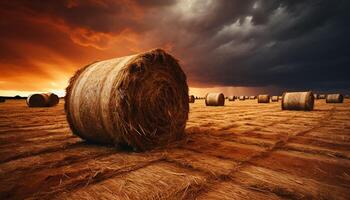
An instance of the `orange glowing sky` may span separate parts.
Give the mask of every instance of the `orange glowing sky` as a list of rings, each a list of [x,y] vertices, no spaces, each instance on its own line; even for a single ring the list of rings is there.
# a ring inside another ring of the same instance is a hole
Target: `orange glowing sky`
[[[45,92],[50,91],[58,94],[64,97],[64,90],[68,83],[69,79],[78,68],[94,61],[133,54],[154,48],[160,47],[174,53],[171,48],[175,45],[171,42],[155,42],[155,38],[148,39],[143,31],[140,33],[126,26],[112,32],[99,32],[87,27],[75,25],[67,24],[64,19],[54,17],[47,13],[37,13],[34,11],[16,4],[16,9],[7,9],[3,7],[1,10],[2,19],[11,19],[1,21],[1,27],[7,27],[1,31],[1,35],[5,36],[6,40],[1,40],[1,46],[4,46],[6,50],[2,50],[6,55],[0,64],[1,73],[0,78],[0,96],[9,96],[20,95],[25,96],[34,92]],[[147,8],[142,8],[131,1],[124,1],[123,4],[126,8],[123,12],[118,14],[117,18],[130,18],[137,23],[142,23],[144,13]],[[202,88],[190,87],[190,91],[194,94],[200,96],[204,95],[207,91],[206,87]],[[80,5],[78,1],[68,1],[64,6],[69,9]],[[244,88],[239,88],[229,87],[229,89],[224,89],[228,92],[239,92],[244,91]],[[223,91],[220,87],[210,88],[210,91]],[[194,85],[201,86],[200,82],[196,84],[189,79],[189,85]],[[94,2],[90,1],[96,6],[102,6],[99,1]],[[186,65],[183,60],[179,60],[185,69]]]
[[[84,27],[74,26],[69,25],[62,19],[53,17],[46,13],[40,14],[17,5],[17,9],[7,9],[2,7],[1,12],[2,18],[0,27],[2,27],[1,35],[7,38],[1,40],[2,50],[5,55],[0,64],[0,95],[9,96],[18,94],[22,95],[26,95],[33,92],[43,91],[53,91],[64,96],[64,90],[67,85],[69,79],[78,68],[94,61],[131,54],[150,48],[146,46],[140,46],[138,41],[140,36],[127,28],[125,28],[115,33],[109,33],[97,32]],[[66,7],[78,6],[78,2],[72,1],[67,1]],[[133,9],[131,4],[130,8],[133,12],[129,15],[138,16],[133,14],[138,11]]]
[[[180,63],[187,75],[191,93],[198,96],[202,96],[207,92],[221,91],[228,95],[253,95],[264,92],[280,93],[290,81],[284,83],[282,78],[275,78],[284,66],[288,70],[295,69],[284,63],[265,64],[271,69],[251,68],[257,64],[246,63],[241,60],[261,63],[261,59],[272,60],[273,56],[266,49],[275,47],[278,41],[274,38],[268,38],[263,32],[283,23],[275,20],[291,15],[282,5],[273,7],[273,12],[268,12],[260,0],[226,2],[227,6],[215,1],[204,0],[200,1],[174,0],[153,0],[149,1],[127,0],[114,1],[110,0],[74,0],[48,1],[2,0],[0,4],[0,96],[27,95],[34,92],[44,92],[51,91],[63,96],[69,79],[77,69],[97,60],[101,60],[133,54],[160,47],[168,51],[181,61]],[[327,75],[339,78],[344,73]],[[245,38],[254,34],[255,40],[249,40]],[[251,54],[255,51],[264,51],[260,54]],[[267,14],[264,19],[262,14],[265,9]],[[279,53],[284,51],[272,50]],[[274,82],[281,82],[280,86]]]

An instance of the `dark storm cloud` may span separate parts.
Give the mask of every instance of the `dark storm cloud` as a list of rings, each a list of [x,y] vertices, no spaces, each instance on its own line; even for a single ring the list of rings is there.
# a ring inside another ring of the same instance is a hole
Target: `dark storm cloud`
[[[2,0],[0,9],[2,18],[0,22],[0,46],[1,60],[13,65],[26,66],[41,56],[23,56],[31,50],[22,50],[16,47],[24,44],[34,46],[42,47],[40,54],[46,49],[63,60],[67,59],[78,66],[86,64],[85,62],[108,57],[124,55],[158,47],[165,47],[179,58],[187,74],[191,86],[255,86],[259,87],[270,86],[292,89],[349,89],[350,85],[350,58],[349,41],[350,29],[348,25],[350,4],[347,0],[332,1],[328,0],[211,0],[156,0],[146,1],[136,0],[106,1],[90,0],[85,1],[75,0],[60,1],[22,0]],[[53,68],[63,68],[59,65],[52,64]]]
[[[258,41],[250,53],[250,58],[243,59],[239,60],[241,65],[246,70],[242,73],[246,79],[246,83],[254,85],[271,84],[297,89],[302,88],[318,89],[343,88],[350,88],[350,82],[349,78],[350,71],[349,67],[350,61],[349,55],[350,50],[348,45],[350,41],[348,36],[350,32],[349,26],[346,26],[346,21],[350,20],[348,12],[349,4],[344,1],[309,1],[296,4],[290,9],[287,4],[283,5],[272,11],[270,18],[262,27],[262,32],[253,38]],[[238,59],[228,59],[225,63],[233,63]],[[232,82],[229,78],[226,82]]]
[[[191,63],[190,74],[194,74],[193,79],[197,82],[210,82],[214,84],[242,86],[263,86],[274,85],[294,89],[348,89],[350,85],[350,70],[349,66],[350,62],[349,36],[350,28],[346,24],[350,18],[349,11],[349,3],[345,1],[328,1],[242,1],[239,13],[231,12],[230,5],[223,1],[219,1],[220,5],[213,5],[218,9],[208,10],[207,14],[201,18],[190,19],[185,23],[189,24],[200,21],[195,29],[183,30],[190,35],[194,35],[190,38],[198,42],[190,42],[186,54],[195,57]],[[211,18],[217,13],[223,18]],[[188,43],[190,41],[182,41],[179,45]],[[232,4],[237,3],[230,0]]]

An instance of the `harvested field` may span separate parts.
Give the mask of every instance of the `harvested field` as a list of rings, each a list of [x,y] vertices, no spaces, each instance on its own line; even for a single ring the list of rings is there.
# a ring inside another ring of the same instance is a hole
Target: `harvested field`
[[[0,105],[0,199],[154,199],[350,199],[350,100],[346,99],[343,104],[326,104],[325,99],[315,101],[314,111],[309,112],[299,111],[282,111],[280,103],[259,104],[255,101],[226,101],[224,107],[207,107],[204,100],[196,100],[190,107],[190,114],[186,129],[187,138],[167,147],[142,153],[89,144],[72,134],[65,117],[62,100],[56,107],[42,108],[28,108],[24,100],[8,100]]]

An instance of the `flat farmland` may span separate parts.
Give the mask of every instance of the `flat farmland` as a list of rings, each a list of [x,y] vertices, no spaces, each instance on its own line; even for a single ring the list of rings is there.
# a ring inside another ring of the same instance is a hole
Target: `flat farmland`
[[[169,146],[145,152],[132,152],[111,147],[89,144],[72,134],[65,117],[63,99],[58,106],[47,108],[28,108],[24,100],[10,100],[0,104],[0,199],[350,199],[350,102],[347,98],[343,104],[326,104],[324,99],[315,101],[315,110],[310,112],[298,111],[282,111],[280,103],[258,104],[256,100],[236,101],[226,101],[224,107],[206,107],[203,100],[196,100],[195,104],[190,104],[190,112],[186,130],[186,138]]]

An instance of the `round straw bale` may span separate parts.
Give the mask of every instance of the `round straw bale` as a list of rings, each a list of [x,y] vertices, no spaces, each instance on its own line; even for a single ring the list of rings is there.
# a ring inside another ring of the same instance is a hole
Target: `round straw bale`
[[[209,93],[206,95],[205,102],[206,106],[224,106],[225,101],[225,97],[224,97],[223,93]]]
[[[319,99],[325,99],[326,97],[326,95],[324,94],[319,94]]]
[[[176,59],[161,49],[156,49],[151,51],[139,54],[97,62],[91,64],[77,71],[74,76],[70,79],[69,85],[66,89],[65,104],[65,110],[69,124],[73,133],[90,142],[101,144],[112,144],[118,147],[130,147],[138,151],[146,150],[165,145],[173,141],[181,138],[184,134],[185,125],[188,118],[189,106],[188,86],[186,80],[186,76]]]
[[[48,96],[48,100],[47,105],[49,107],[57,105],[59,102],[59,98],[56,94],[52,93],[47,93],[46,95]]]
[[[272,96],[271,99],[272,102],[278,102],[279,100],[279,96]]]
[[[28,106],[31,107],[49,107],[57,105],[59,101],[59,97],[56,94],[52,93],[43,93],[39,94],[33,94],[28,96],[26,101]]]
[[[314,104],[314,97],[312,92],[310,91],[306,92],[285,92],[282,97],[282,101],[281,106],[282,106],[282,110],[304,110],[309,111],[313,110]]]
[[[194,95],[190,95],[189,98],[189,103],[194,103],[195,102],[195,98]]]
[[[344,98],[342,94],[328,94],[326,98],[326,103],[343,103]]]
[[[262,94],[264,95],[258,95],[258,103],[269,103],[270,101],[270,96],[266,94]]]
[[[278,100],[282,100],[282,96],[278,96]]]
[[[0,103],[1,103],[5,102],[5,98],[1,97],[0,98]]]
[[[237,98],[241,101],[244,101],[245,100],[245,96],[239,96],[239,98]]]
[[[236,97],[232,95],[228,97],[229,102],[230,101],[234,101],[236,98]]]
[[[252,100],[256,99],[256,96],[250,96],[249,99]]]
[[[319,99],[319,94],[315,94],[314,92],[314,99],[316,99],[314,100]]]
[[[49,96],[47,94],[41,93],[43,94],[32,94],[27,97],[26,102],[29,107],[47,107],[48,105],[48,100]]]

